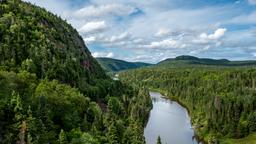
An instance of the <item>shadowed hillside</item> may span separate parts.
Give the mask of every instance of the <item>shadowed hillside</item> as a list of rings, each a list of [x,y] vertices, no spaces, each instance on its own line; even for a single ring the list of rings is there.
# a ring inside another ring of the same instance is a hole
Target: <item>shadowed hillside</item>
[[[153,64],[138,62],[129,62],[121,60],[114,59],[110,58],[96,58],[97,60],[103,68],[104,69],[108,72],[115,72],[129,69],[133,69],[147,66],[151,66]]]

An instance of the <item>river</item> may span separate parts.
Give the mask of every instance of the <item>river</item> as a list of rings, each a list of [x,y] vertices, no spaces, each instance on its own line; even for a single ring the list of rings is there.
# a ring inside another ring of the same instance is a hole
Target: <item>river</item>
[[[193,129],[192,128],[190,118],[186,109],[176,102],[165,98],[159,93],[155,92],[150,92],[150,94],[153,104],[153,109],[151,110],[148,122],[144,130],[144,135],[146,139],[146,143],[149,144],[156,144],[157,138],[159,135],[161,138],[162,144],[198,144],[198,143],[194,137],[195,134]]]

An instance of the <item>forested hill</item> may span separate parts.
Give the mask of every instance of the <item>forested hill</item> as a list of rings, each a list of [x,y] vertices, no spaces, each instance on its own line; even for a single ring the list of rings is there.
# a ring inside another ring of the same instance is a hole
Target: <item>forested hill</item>
[[[110,143],[114,144],[119,143],[144,144],[143,129],[151,107],[151,101],[148,92],[146,88],[134,87],[124,84],[119,81],[114,81],[106,75],[104,71],[95,59],[91,55],[77,31],[59,17],[46,11],[46,10],[19,0],[1,0],[0,3],[0,143],[8,144],[15,143],[22,144],[26,143],[31,144],[43,144],[47,143],[56,144],[81,144],[85,143],[92,144]]]
[[[85,45],[81,36],[79,36],[78,32],[68,24],[60,18],[44,10],[32,5],[24,3],[18,0],[5,0],[9,2],[1,1],[0,26],[0,39],[1,47],[0,56],[1,66],[3,69],[17,71],[21,68],[25,69],[30,72],[36,73],[39,78],[46,77],[50,79],[57,79],[63,82],[69,83],[73,85],[78,84],[78,79],[84,78],[88,82],[90,81],[88,76],[98,78],[106,78],[105,74],[96,61],[91,55],[89,51]]]
[[[129,62],[121,60],[109,58],[96,58],[97,60],[103,68],[104,69],[108,72],[115,72],[129,69],[133,69],[143,67],[152,65],[152,64],[140,62]]]
[[[194,128],[198,136],[202,138],[210,144],[218,143],[223,144],[256,144],[256,69],[251,67],[250,68],[240,67],[230,67],[226,68],[214,67],[210,68],[200,67],[173,68],[157,67],[151,67],[149,68],[145,68],[126,71],[119,73],[119,79],[127,83],[131,83],[137,85],[143,85],[163,93],[172,99],[178,101],[188,108]]]
[[[192,67],[213,67],[213,68],[217,66],[224,67],[249,67],[256,66],[256,60],[236,61],[231,61],[227,59],[220,59],[200,58],[186,55],[182,55],[175,58],[169,58],[165,60],[161,61],[156,64],[152,64],[140,62],[129,62],[121,60],[109,58],[96,58],[99,63],[104,70],[108,72],[118,72],[123,70],[134,69],[144,67],[165,67],[169,68],[176,67],[185,67],[183,68]]]
[[[256,66],[256,60],[240,61],[232,61],[225,59],[219,59],[201,58],[195,57],[193,56],[183,55],[175,58],[170,58],[162,61],[156,64],[156,66],[173,67],[179,67],[196,66]]]

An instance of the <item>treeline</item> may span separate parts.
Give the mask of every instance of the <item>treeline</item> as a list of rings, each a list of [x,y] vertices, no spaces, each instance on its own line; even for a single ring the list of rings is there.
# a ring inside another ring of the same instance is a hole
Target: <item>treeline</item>
[[[256,132],[256,69],[252,68],[244,69],[246,68],[209,68],[211,69],[203,68],[176,69],[154,68],[147,68],[124,72],[120,74],[121,80],[139,85],[149,86],[151,88],[163,91],[170,97],[179,101],[188,107],[192,120],[193,124],[195,127],[198,135],[203,137],[210,142],[218,142],[218,139],[227,138],[239,138],[244,137],[251,133]]]
[[[111,79],[104,72],[97,62],[91,55],[77,31],[60,18],[50,13],[43,9],[20,0],[2,0],[0,3],[0,143],[35,144],[55,143],[66,144],[70,143],[77,144],[95,144],[108,143],[112,144],[127,143],[141,144],[145,143],[143,135],[143,126],[144,126],[151,108],[151,103],[148,90],[142,87],[133,87]]]

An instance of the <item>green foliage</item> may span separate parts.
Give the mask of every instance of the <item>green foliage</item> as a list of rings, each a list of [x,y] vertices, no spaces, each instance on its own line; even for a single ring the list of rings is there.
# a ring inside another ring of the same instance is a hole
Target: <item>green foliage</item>
[[[158,136],[157,140],[157,144],[162,144],[160,136]]]
[[[153,89],[159,90],[163,92],[171,98],[179,101],[186,106],[189,110],[192,118],[192,122],[196,129],[197,134],[205,138],[210,141],[217,141],[222,138],[239,138],[244,137],[253,132],[255,132],[255,122],[256,100],[255,94],[256,78],[256,69],[252,68],[218,68],[220,67],[212,68],[185,68],[175,69],[169,68],[155,67],[153,68],[147,68],[129,71],[120,73],[119,76],[122,81],[133,84],[147,86]],[[132,112],[135,115],[139,115],[139,110],[134,105]]]
[[[0,61],[1,67],[5,69],[5,70],[18,72],[20,70],[25,70],[31,73],[35,73],[40,78],[56,79],[63,82],[73,85],[79,85],[79,79],[84,79],[86,83],[91,84],[93,83],[94,79],[103,79],[107,78],[104,72],[100,67],[96,60],[91,56],[81,37],[75,29],[60,18],[50,13],[43,9],[21,1],[19,0],[11,0],[9,1],[4,1],[0,3],[0,44],[1,42],[0,51]]]
[[[74,144],[100,144],[93,136],[87,133],[83,132],[79,129],[74,129],[70,132],[69,137],[71,138],[71,142],[69,143]]]
[[[175,58],[171,58],[164,60],[160,62],[155,65],[156,67],[160,67],[177,68],[185,68],[189,67],[191,68],[196,67],[200,67],[215,68],[216,66],[223,67],[252,67],[256,65],[256,61],[230,61],[226,59],[218,59],[200,58],[195,57],[193,56],[183,55]]]
[[[36,73],[36,67],[32,59],[26,59],[26,60],[22,62],[21,67],[21,69],[27,71],[31,73]]]
[[[248,121],[248,125],[249,129],[251,132],[255,132],[256,130],[256,112],[252,113],[249,115]]]
[[[68,144],[67,137],[64,130],[62,128],[59,135],[58,143],[59,141],[59,144]]]
[[[135,116],[131,111],[134,105],[140,105],[137,103],[147,103],[151,101],[146,90],[141,91],[139,87],[132,87],[121,82],[111,80],[97,62],[91,55],[77,31],[59,17],[48,12],[46,10],[19,0],[4,0],[0,2],[0,66],[0,139],[1,143],[17,143],[40,144],[50,143],[55,144],[59,143],[64,144],[70,143],[79,144],[122,143],[128,143],[125,139],[126,134],[134,139],[129,139],[129,143],[145,143],[143,135],[143,128],[151,105],[143,105],[138,108],[143,113],[143,117]],[[129,128],[132,133],[127,134],[126,128]],[[138,101],[141,97],[143,101]],[[134,124],[134,120],[139,121]]]
[[[108,130],[107,135],[108,139],[108,143],[111,144],[118,144],[119,139],[118,134],[118,132],[116,127],[113,122],[109,127]]]
[[[124,70],[132,69],[148,66],[152,65],[153,64],[138,62],[129,62],[121,60],[114,59],[110,58],[96,58],[99,63],[105,71],[110,72],[116,72]]]
[[[122,105],[118,99],[114,97],[110,97],[112,98],[109,98],[108,103],[108,109],[111,114],[113,114],[120,115],[120,116],[124,115],[124,107],[123,109]]]
[[[238,139],[225,139],[220,141],[220,143],[227,144],[255,144],[256,137],[256,133],[252,133],[254,134],[251,134],[248,136],[244,138]]]
[[[98,101],[95,102],[91,101],[89,97],[81,93],[78,89],[65,84],[63,84],[56,80],[48,80],[44,79],[38,80],[35,75],[23,70],[18,74],[11,72],[0,71],[1,80],[6,84],[0,89],[3,92],[0,100],[1,104],[0,109],[1,115],[0,122],[5,124],[0,126],[3,131],[0,133],[3,138],[5,143],[12,143],[18,141],[24,141],[28,143],[45,143],[49,142],[54,143],[82,143],[86,141],[92,143],[104,143],[108,142],[119,143],[145,143],[143,135],[143,126],[144,126],[151,107],[151,103],[148,91],[144,88],[140,89],[123,85],[118,88],[122,90],[121,96],[113,97],[109,96]]]

